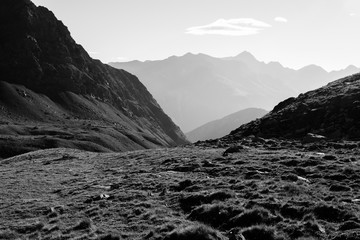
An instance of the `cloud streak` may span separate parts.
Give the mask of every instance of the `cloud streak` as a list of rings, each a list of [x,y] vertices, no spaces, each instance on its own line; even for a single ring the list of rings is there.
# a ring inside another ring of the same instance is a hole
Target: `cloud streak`
[[[286,18],[282,17],[276,17],[275,16],[274,21],[278,22],[287,23],[288,21]]]
[[[208,34],[214,35],[237,36],[242,36],[258,34],[263,29],[271,27],[271,25],[267,23],[255,19],[249,18],[240,18],[236,19],[220,19],[214,22],[207,25],[191,27],[185,30],[187,34],[198,35],[210,35]]]

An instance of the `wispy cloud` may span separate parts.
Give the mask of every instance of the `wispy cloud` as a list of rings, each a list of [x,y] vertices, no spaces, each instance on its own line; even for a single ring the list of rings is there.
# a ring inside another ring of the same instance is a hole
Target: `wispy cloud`
[[[356,13],[349,13],[350,18],[351,17],[355,17],[356,15]]]
[[[249,18],[239,18],[237,19],[220,19],[212,23],[207,25],[191,27],[185,30],[187,34],[200,35],[212,34],[215,35],[238,36],[242,36],[258,34],[263,29],[271,27],[271,25],[267,23],[255,19]]]
[[[287,23],[288,21],[286,18],[282,17],[276,17],[275,16],[274,21],[278,22]]]

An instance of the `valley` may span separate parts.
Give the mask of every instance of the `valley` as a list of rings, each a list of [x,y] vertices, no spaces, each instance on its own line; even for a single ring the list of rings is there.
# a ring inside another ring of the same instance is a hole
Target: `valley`
[[[2,187],[0,197],[0,238],[5,239],[189,239],[311,239],[354,240],[360,238],[360,175],[359,146],[357,142],[325,142],[307,143],[250,137],[237,142],[223,141],[204,142],[181,148],[136,151],[121,153],[95,153],[61,148],[36,151],[0,161]]]
[[[165,240],[360,240],[360,69],[352,65],[337,71],[327,71],[313,63],[297,70],[285,67],[278,62],[262,62],[246,51],[232,57],[212,57],[206,54],[187,54],[154,61],[111,62],[109,66],[90,56],[104,54],[99,51],[87,51],[73,39],[69,29],[81,29],[72,33],[77,36],[90,28],[94,37],[81,39],[88,44],[101,37],[102,47],[113,40],[110,35],[105,37],[95,30],[117,32],[116,45],[106,50],[113,54],[131,32],[131,46],[134,53],[165,49],[164,40],[175,46],[175,30],[179,25],[187,39],[176,43],[182,47],[191,38],[191,46],[197,42],[194,38],[220,34],[224,37],[244,37],[233,46],[230,41],[215,41],[218,49],[243,45],[261,47],[261,40],[266,39],[264,53],[278,46],[286,48],[276,34],[286,29],[286,38],[293,35],[286,18],[268,15],[273,6],[262,0],[264,21],[252,18],[220,19],[208,25],[187,27],[172,21],[171,30],[156,25],[165,26],[178,16],[179,10],[169,18],[162,18],[169,0],[159,7],[143,0],[140,9],[138,2],[108,1],[99,8],[99,1],[86,0],[86,8],[81,1],[46,1],[51,4],[68,19],[75,16],[69,28],[48,9],[29,0],[1,0],[0,6],[0,239],[20,239]],[[315,16],[330,8],[337,14],[336,20],[346,17],[347,28],[357,13],[338,12],[338,6],[327,3]],[[330,48],[340,56],[337,50],[346,51],[345,44],[354,53],[358,44],[350,46],[354,38],[345,35],[345,28],[340,28],[346,42],[341,48]],[[304,44],[301,37],[299,45],[289,47],[298,51],[295,60],[312,51],[301,49]],[[315,30],[304,35],[306,40],[320,29],[310,14],[306,14]],[[198,6],[200,0],[185,8],[187,20],[191,20],[193,6]],[[265,37],[246,44],[245,37],[254,37],[262,33]],[[301,12],[301,26],[305,25],[303,8],[297,8],[293,15]],[[251,10],[251,1],[235,11]],[[325,38],[328,45],[334,36],[321,31]],[[343,64],[347,61],[334,58],[330,61]],[[170,14],[174,12],[176,3],[172,1]],[[209,14],[201,4],[201,14]],[[317,7],[306,5],[307,12]],[[161,45],[162,49],[153,47],[154,42]],[[197,11],[194,19],[201,19]],[[331,31],[339,26],[331,24]],[[117,29],[110,27],[115,21]],[[200,46],[207,46],[205,39]],[[269,44],[275,38],[277,44]],[[154,20],[162,23],[149,24]],[[142,18],[149,13],[152,17]]]

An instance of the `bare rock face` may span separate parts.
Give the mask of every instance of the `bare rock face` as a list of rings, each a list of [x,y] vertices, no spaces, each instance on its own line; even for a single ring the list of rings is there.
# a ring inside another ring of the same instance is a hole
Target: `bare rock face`
[[[116,69],[91,58],[85,50],[73,40],[67,28],[61,21],[57,20],[53,13],[44,7],[37,7],[29,0],[1,0],[0,5],[0,102],[1,108],[12,116],[17,115],[23,118],[45,121],[43,117],[35,114],[24,114],[29,108],[23,111],[18,110],[25,106],[21,101],[15,106],[11,99],[7,98],[11,89],[18,92],[20,97],[27,98],[30,91],[34,98],[42,98],[48,106],[56,105],[58,112],[62,111],[64,115],[79,119],[95,120],[114,123],[125,126],[130,131],[139,136],[140,141],[149,142],[155,142],[159,146],[173,146],[187,142],[182,132],[163,111],[141,82],[133,75],[125,71]],[[62,117],[56,117],[57,122],[64,120]],[[144,140],[143,133],[148,134]],[[4,120],[4,113],[0,117]],[[39,106],[31,106],[35,109]]]
[[[303,138],[309,133],[318,134],[330,139],[339,139],[356,140],[360,139],[360,74],[355,74],[330,83],[323,87],[316,90],[301,94],[296,98],[290,98],[280,103],[268,114],[262,118],[240,127],[230,133],[229,138],[255,135],[266,138],[271,137],[298,138]]]

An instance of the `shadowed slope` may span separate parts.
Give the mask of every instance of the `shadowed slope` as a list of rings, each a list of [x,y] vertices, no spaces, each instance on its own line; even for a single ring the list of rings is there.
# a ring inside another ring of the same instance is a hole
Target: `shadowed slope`
[[[22,121],[52,122],[65,121],[67,126],[72,124],[68,120],[74,119],[100,121],[105,125],[116,123],[126,128],[147,145],[148,140],[141,135],[146,132],[148,139],[154,139],[158,146],[171,146],[186,143],[185,137],[181,131],[163,111],[147,90],[134,75],[122,70],[115,69],[89,57],[86,51],[72,39],[68,30],[61,21],[57,20],[52,12],[43,7],[36,7],[30,0],[5,0],[0,2],[0,25],[1,29],[0,46],[0,90],[2,94],[0,98],[0,105],[3,110],[0,116],[2,120],[12,123]],[[45,107],[52,109],[44,117]],[[34,99],[41,100],[42,104],[34,104]],[[121,141],[116,142],[121,145]]]
[[[271,112],[260,119],[251,122],[240,127],[232,132],[226,138],[241,137],[251,135],[255,135],[268,138],[269,137],[302,138],[308,133],[316,133],[334,139],[360,139],[360,74],[356,74],[330,83],[323,87],[316,90],[301,94],[296,98],[290,98],[278,104]]]

